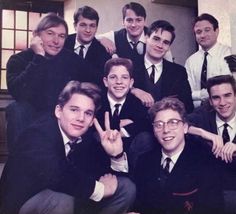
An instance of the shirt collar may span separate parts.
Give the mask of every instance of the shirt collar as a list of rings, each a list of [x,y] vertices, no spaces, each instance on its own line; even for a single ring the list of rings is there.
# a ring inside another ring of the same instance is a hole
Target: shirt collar
[[[218,115],[216,113],[216,120],[217,128],[221,128],[226,122],[220,119]],[[232,129],[235,125],[236,121],[236,113],[233,118],[229,121],[227,123]]]
[[[212,45],[214,46],[212,47],[207,51],[209,56],[212,56],[217,55],[219,48],[218,49],[219,45],[219,44],[217,41],[216,44]],[[207,52],[202,49],[201,50],[202,54],[204,54],[204,52]]]
[[[77,39],[75,39],[75,41],[74,50],[75,50],[80,47],[81,44],[79,43]],[[85,49],[86,49],[87,51],[90,46],[92,42],[91,42],[87,44],[84,44]]]
[[[113,99],[109,94],[110,93],[107,93],[107,97],[110,105],[110,108],[113,109],[116,103],[117,105],[117,103],[121,104],[122,107],[125,101],[127,99],[125,98],[122,100],[118,102]]]
[[[175,165],[180,155],[183,151],[184,148],[177,153],[171,156],[166,155],[163,151],[162,149],[162,155],[161,164],[162,166],[164,162],[167,157],[171,158],[171,160],[173,163]]]
[[[146,54],[144,58],[145,68],[148,69],[153,65],[153,64],[154,63],[150,62],[151,61],[147,59]],[[161,62],[154,64],[157,69],[158,70],[162,71],[163,61],[162,59]]]
[[[144,32],[145,31],[143,31],[138,41],[144,43],[145,45],[146,41],[146,38]],[[132,42],[133,44],[133,42],[129,37],[127,32],[126,37],[127,35],[127,39],[129,43]]]
[[[59,123],[58,121],[58,123],[59,129],[61,133],[63,140],[64,145],[68,144],[67,143],[71,141],[67,136],[65,133],[62,129]],[[80,137],[78,137],[78,141],[76,142],[81,142],[82,138]]]

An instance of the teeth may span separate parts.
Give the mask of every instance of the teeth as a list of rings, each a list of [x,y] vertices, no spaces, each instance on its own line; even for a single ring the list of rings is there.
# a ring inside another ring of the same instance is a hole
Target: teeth
[[[175,138],[173,137],[166,137],[162,139],[165,141],[169,141]]]

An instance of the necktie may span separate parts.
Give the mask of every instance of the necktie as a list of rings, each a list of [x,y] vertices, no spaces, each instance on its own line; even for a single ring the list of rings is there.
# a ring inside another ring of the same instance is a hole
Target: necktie
[[[115,104],[115,109],[113,113],[112,120],[112,128],[115,129],[120,130],[120,124],[119,126],[120,122],[119,113],[119,108],[121,105],[122,104],[117,104],[119,103]]]
[[[80,47],[79,54],[80,57],[83,58],[84,58],[84,54],[83,49],[86,47],[83,45],[78,46]]]
[[[201,89],[206,88],[207,76],[207,58],[208,52],[204,52],[204,58],[202,67],[201,76]]]
[[[171,158],[167,157],[165,160],[166,164],[164,168],[163,168],[166,174],[169,174],[170,172],[170,166]]]
[[[130,42],[132,46],[134,51],[137,53],[138,53],[137,44],[138,46],[139,40],[137,43],[133,42]]]
[[[155,65],[154,64],[150,67],[152,68],[150,76],[150,80],[154,85],[155,81]]]
[[[227,128],[229,126],[226,122],[224,125],[223,133],[222,131],[222,136],[224,144],[227,142],[231,141],[230,140],[229,134]]]
[[[70,149],[67,155],[67,158],[70,163],[74,164],[74,156],[76,156],[76,154],[74,152],[79,146],[82,141],[82,139],[80,138],[77,139],[73,141],[69,141],[67,144],[69,145]]]

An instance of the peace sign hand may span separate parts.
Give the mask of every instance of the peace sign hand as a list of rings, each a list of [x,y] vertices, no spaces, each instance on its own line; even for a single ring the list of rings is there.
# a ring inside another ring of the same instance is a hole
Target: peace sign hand
[[[100,137],[101,143],[103,147],[107,154],[111,156],[115,156],[123,152],[123,144],[120,133],[118,130],[112,130],[110,129],[109,114],[108,112],[105,112],[105,130],[102,129],[99,123],[95,117],[94,122],[94,124],[97,131]]]

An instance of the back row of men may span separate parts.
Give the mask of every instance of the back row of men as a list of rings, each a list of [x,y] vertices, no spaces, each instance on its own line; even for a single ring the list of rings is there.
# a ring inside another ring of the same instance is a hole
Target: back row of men
[[[138,154],[153,148],[151,136],[145,134],[136,136],[141,132],[150,130],[150,124],[146,116],[147,107],[153,106],[151,111],[153,125],[155,135],[161,145],[161,151],[172,160],[169,173],[173,168],[185,146],[184,135],[187,129],[182,104],[177,100],[167,99],[152,106],[154,102],[168,96],[176,97],[184,103],[188,113],[192,112],[193,106],[191,90],[185,68],[181,66],[164,59],[175,37],[174,28],[169,22],[161,20],[153,22],[149,28],[144,29],[146,14],[144,8],[138,3],[129,3],[123,9],[123,18],[125,29],[114,33],[117,54],[121,57],[112,59],[105,49],[95,38],[98,22],[98,13],[93,9],[86,6],[75,11],[74,22],[77,34],[67,37],[68,29],[64,20],[54,14],[46,15],[36,27],[30,48],[11,57],[7,65],[7,81],[9,91],[17,101],[8,107],[8,141],[11,156],[3,177],[4,209],[12,213],[21,208],[23,214],[36,207],[39,199],[46,203],[45,197],[56,197],[64,207],[69,207],[75,198],[81,200],[75,204],[86,205],[89,199],[100,202],[103,197],[111,199],[98,204],[103,213],[123,213],[133,200],[134,190],[132,183],[124,179],[117,181],[115,176],[104,174],[110,172],[110,164],[113,171],[128,172],[127,157],[132,161],[131,169],[135,168]],[[181,182],[166,192],[166,187],[171,185],[164,182],[168,176],[162,171],[159,177],[151,164],[157,161],[152,154],[149,160],[141,161],[137,168],[135,179],[138,189],[138,198],[143,204],[139,210],[146,209],[146,213],[168,211],[170,205],[174,205],[172,212],[184,209],[192,210],[194,202],[201,205],[200,213],[213,209],[212,213],[221,209],[220,189],[211,187],[209,182],[199,182],[215,174],[207,166],[202,174],[202,162],[191,171],[194,182],[187,185],[177,178]],[[198,111],[192,123],[216,134],[222,134],[228,144],[223,145],[220,139],[201,129],[191,126],[189,131],[213,141],[213,153],[227,161],[231,162],[235,146],[232,142],[236,133],[235,120],[235,80],[229,75],[214,78],[210,81],[208,91],[214,114],[209,123],[215,124],[215,130],[202,126],[207,124],[207,116],[200,121]],[[216,43],[218,28],[213,27],[214,17],[205,14],[197,18],[194,28],[202,48],[208,52],[205,60],[202,53],[202,60],[197,71],[203,83],[202,91],[206,90],[206,79],[212,76],[206,70],[206,62],[215,56],[210,50]],[[86,138],[87,130],[92,125],[99,102],[95,98],[98,90],[89,84],[73,82],[66,87],[58,99],[59,93],[70,80],[94,82],[104,89],[103,83],[108,90],[104,94],[98,122],[103,121],[103,113],[107,111],[111,114],[105,118],[105,131],[95,122],[102,144],[91,146],[92,140]],[[56,123],[41,120],[18,137],[20,131],[41,115],[55,114],[57,119]],[[230,72],[223,58],[217,67],[220,72]],[[81,136],[83,141],[77,149],[70,148],[68,141],[81,140]],[[128,200],[120,207],[116,207],[117,198],[110,198],[115,194],[119,201]],[[16,183],[12,178],[21,173],[18,169],[25,172]],[[193,156],[182,164],[193,163],[198,156]],[[166,202],[159,197],[152,199],[155,194],[166,195]],[[165,157],[158,154],[162,161],[158,164],[166,166]],[[78,154],[72,159],[69,154],[74,149]],[[27,179],[30,191],[26,192],[24,184]],[[91,180],[81,172],[88,174],[96,178]],[[208,207],[206,196],[212,199]],[[179,174],[189,176],[188,170]],[[55,191],[67,194],[65,195],[55,195]],[[230,170],[230,181],[235,180]],[[154,177],[161,182],[150,181]],[[227,182],[233,191],[234,185]],[[54,145],[58,148],[57,152],[53,151]],[[229,200],[235,194],[230,192]],[[146,40],[138,41],[143,38],[146,33]],[[11,201],[15,201],[15,206],[11,206]],[[110,130],[110,128],[119,130],[120,132]],[[64,205],[61,200],[70,203]],[[214,186],[218,186],[216,178]],[[152,190],[157,185],[157,191]],[[45,149],[41,142],[45,142]],[[89,208],[93,207],[89,201]],[[186,165],[183,170],[189,169]],[[194,59],[192,63],[199,62]],[[194,174],[197,170],[200,174]],[[123,197],[124,191],[127,197]],[[196,197],[201,201],[195,201]],[[53,212],[59,213],[58,209]],[[226,68],[220,66],[225,64]]]

